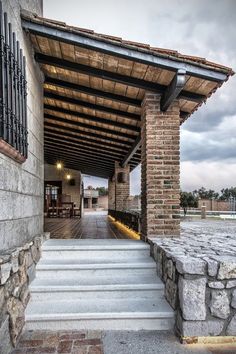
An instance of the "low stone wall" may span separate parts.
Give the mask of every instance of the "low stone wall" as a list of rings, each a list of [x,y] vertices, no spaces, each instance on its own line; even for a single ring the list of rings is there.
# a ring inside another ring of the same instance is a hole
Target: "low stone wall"
[[[9,353],[15,346],[23,328],[25,320],[24,319],[24,312],[30,296],[29,291],[29,285],[34,277],[36,265],[40,258],[41,254],[41,247],[44,241],[49,238],[49,233],[44,233],[43,235],[37,236],[30,242],[26,243],[23,247],[19,247],[9,250],[4,253],[0,254],[0,353],[2,354]]]
[[[151,253],[157,264],[157,271],[165,285],[165,296],[169,303],[176,312],[176,320],[175,325],[177,333],[184,341],[184,337],[219,336],[236,336],[236,242],[235,237],[215,235],[210,236],[204,235],[192,239],[189,235],[185,235],[179,238],[153,238],[149,240],[151,245]],[[198,339],[191,338],[191,342]]]

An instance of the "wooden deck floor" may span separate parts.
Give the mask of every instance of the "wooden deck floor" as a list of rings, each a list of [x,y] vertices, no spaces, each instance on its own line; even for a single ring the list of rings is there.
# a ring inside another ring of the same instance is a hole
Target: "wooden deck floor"
[[[92,212],[84,215],[82,219],[75,218],[71,219],[67,218],[45,218],[44,230],[51,233],[51,238],[69,239],[70,238],[83,238],[81,239],[90,238],[95,239],[114,238],[119,239],[130,238],[126,234],[117,228],[112,221],[109,220],[107,215],[103,212]]]

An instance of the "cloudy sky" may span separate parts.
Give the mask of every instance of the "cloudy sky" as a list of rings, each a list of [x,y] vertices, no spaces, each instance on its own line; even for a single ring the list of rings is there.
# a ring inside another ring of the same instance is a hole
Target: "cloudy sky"
[[[236,72],[236,0],[114,0],[44,0],[44,16],[60,20],[76,26],[93,29],[97,32],[119,36],[127,39],[151,44],[152,46],[175,49],[182,53],[204,57],[208,59],[232,67]],[[184,123],[181,129],[181,186],[183,190],[192,190],[202,186],[219,190],[223,187],[236,185],[236,75],[225,84],[208,100],[206,105],[202,107]],[[136,194],[140,192],[140,166],[132,172],[131,183],[131,193]],[[104,179],[86,178],[85,184],[105,185]]]

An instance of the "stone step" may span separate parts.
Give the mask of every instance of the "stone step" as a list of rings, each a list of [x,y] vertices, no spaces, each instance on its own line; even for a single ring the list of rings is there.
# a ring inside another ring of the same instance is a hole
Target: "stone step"
[[[71,278],[75,279],[77,277],[89,277],[93,275],[96,276],[115,276],[130,275],[145,275],[150,276],[156,274],[156,267],[155,262],[149,261],[145,262],[131,263],[126,262],[122,263],[121,262],[113,263],[97,263],[97,259],[95,263],[84,263],[74,262],[71,260],[67,262],[64,260],[57,260],[51,259],[49,260],[42,260],[38,263],[37,268],[37,278],[49,278],[53,279],[58,278]]]
[[[168,330],[173,327],[174,315],[173,311],[166,301],[161,299],[151,299],[147,302],[142,299],[102,299],[90,300],[90,299],[75,301],[43,301],[37,302],[31,300],[26,311],[26,330],[79,330],[84,329],[97,330],[143,330]]]
[[[149,245],[139,241],[127,240],[49,240],[44,244],[42,257],[36,268],[36,277],[30,286],[31,298],[26,310],[26,329],[33,330],[78,330],[83,329],[116,330],[168,330],[173,328],[174,312],[164,298],[164,287],[156,272],[156,264],[150,256]]]
[[[44,259],[50,258],[54,258],[67,259],[76,258],[81,260],[100,259],[111,259],[115,260],[126,259],[130,259],[130,260],[141,257],[148,257],[150,254],[150,246],[140,241],[128,240],[116,240],[102,239],[96,240],[96,244],[93,240],[86,239],[84,240],[76,239],[71,240],[49,240],[43,244],[42,253]]]
[[[100,284],[82,285],[77,281],[72,284],[67,282],[67,279],[61,279],[61,281],[56,284],[52,285],[48,279],[43,279],[46,281],[37,283],[37,281],[30,287],[31,297],[32,301],[57,301],[70,299],[71,301],[81,299],[121,299],[137,298],[142,299],[160,299],[164,297],[163,284],[160,282],[146,283],[129,283],[123,284],[115,283],[106,284],[101,280]]]

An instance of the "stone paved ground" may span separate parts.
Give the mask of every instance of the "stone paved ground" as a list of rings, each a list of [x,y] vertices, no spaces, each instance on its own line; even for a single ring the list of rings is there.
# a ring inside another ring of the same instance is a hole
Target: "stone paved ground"
[[[48,354],[52,353],[57,354],[61,353],[70,354],[236,354],[236,344],[232,345],[182,345],[175,336],[171,333],[163,331],[141,331],[137,332],[127,331],[109,331],[102,333],[97,331],[85,332],[48,332],[37,331],[33,332],[27,332],[23,334],[16,350],[13,351],[12,354]]]
[[[111,331],[103,334],[103,338],[104,354],[236,354],[236,343],[233,345],[185,345],[181,344],[174,334],[164,331],[141,331],[137,332],[121,331]]]
[[[209,235],[220,234],[223,236],[231,235],[232,236],[236,239],[236,220],[219,220],[209,219],[201,220],[193,218],[187,218],[187,220],[181,222],[181,233],[183,234],[187,233],[194,237],[196,237],[199,235]]]
[[[44,331],[28,331],[23,334],[17,347],[11,354],[47,354],[52,353],[57,354],[61,353],[74,354],[103,354],[103,347],[101,337],[102,333],[98,331],[83,332],[79,331],[60,331],[56,332]]]

